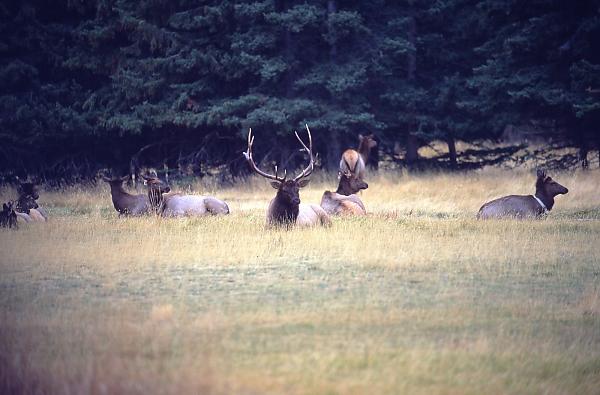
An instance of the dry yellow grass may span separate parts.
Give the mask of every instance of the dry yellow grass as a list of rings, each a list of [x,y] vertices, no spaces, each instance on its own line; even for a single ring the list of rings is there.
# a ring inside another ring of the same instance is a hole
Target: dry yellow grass
[[[275,191],[258,178],[232,189],[212,190],[211,184],[194,184],[192,190],[216,195],[230,202],[231,216],[198,219],[118,218],[112,207],[107,186],[43,193],[40,202],[50,210],[51,222],[0,231],[0,389],[6,392],[91,393],[424,393],[596,393],[600,385],[600,258],[597,247],[600,234],[600,172],[551,174],[569,189],[545,221],[475,221],[474,216],[483,201],[506,194],[532,194],[534,179],[532,173],[489,170],[480,173],[412,175],[385,174],[369,178],[370,188],[361,194],[370,214],[364,218],[338,218],[331,229],[264,230],[264,210]],[[301,195],[303,202],[318,202],[324,188],[334,189],[334,177],[317,178]]]

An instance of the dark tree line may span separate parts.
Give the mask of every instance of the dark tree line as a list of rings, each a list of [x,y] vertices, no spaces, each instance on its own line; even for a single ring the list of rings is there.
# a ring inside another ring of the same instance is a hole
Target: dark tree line
[[[309,122],[323,167],[334,168],[344,147],[355,146],[358,133],[376,133],[382,154],[393,154],[396,146],[402,149],[401,161],[408,166],[419,165],[418,148],[436,139],[448,142],[447,166],[458,167],[455,142],[498,138],[509,128],[534,127],[545,140],[578,148],[583,165],[589,151],[600,148],[600,26],[600,0],[565,2],[561,0],[443,0],[358,1],[330,0],[200,1],[178,0],[71,0],[54,2],[27,0],[0,3],[0,135],[0,163],[2,174],[36,174],[48,178],[92,177],[99,168],[109,167],[123,173],[145,165],[160,166],[200,175],[213,168],[235,176],[248,170],[240,155],[250,126],[261,141],[256,157],[293,166],[303,159],[295,146],[292,131]]]

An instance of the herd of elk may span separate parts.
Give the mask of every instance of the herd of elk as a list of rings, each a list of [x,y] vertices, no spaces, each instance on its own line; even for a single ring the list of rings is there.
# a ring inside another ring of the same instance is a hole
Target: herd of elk
[[[534,195],[511,195],[499,198],[486,203],[481,207],[477,215],[477,219],[493,219],[510,217],[519,219],[526,218],[538,218],[548,213],[554,207],[554,197],[560,194],[568,194],[568,189],[555,181],[550,177],[546,175],[545,171],[537,170],[537,178],[535,186],[536,190]]]
[[[299,190],[307,185],[314,166],[312,135],[307,124],[308,147],[295,131],[295,136],[309,157],[309,164],[296,176],[288,180],[286,169],[281,178],[276,165],[273,174],[266,173],[257,166],[254,160],[252,151],[254,139],[251,128],[248,134],[247,149],[243,154],[251,169],[259,175],[271,181],[270,185],[278,191],[269,204],[266,215],[266,223],[268,227],[315,226],[331,226],[330,215],[366,215],[365,205],[355,193],[368,188],[368,184],[364,181],[365,167],[370,150],[377,145],[373,135],[359,135],[360,144],[357,151],[349,149],[344,152],[340,161],[339,182],[336,192],[324,191],[320,205],[300,203]],[[131,194],[124,190],[123,184],[130,176],[111,178],[102,175],[102,179],[109,184],[113,206],[120,216],[138,216],[151,213],[167,217],[218,215],[229,214],[230,210],[226,202],[211,196],[189,195],[171,192],[169,184],[155,176],[143,176],[147,189],[147,194]],[[481,207],[477,215],[477,219],[518,218],[541,218],[553,208],[555,196],[568,193],[568,189],[555,181],[542,170],[538,170],[535,195],[511,195],[499,198],[486,203]],[[0,227],[17,228],[19,222],[43,222],[47,220],[47,213],[36,203],[39,196],[37,186],[31,182],[19,182],[17,188],[18,200],[4,203],[0,215]]]
[[[286,227],[290,227],[294,225],[301,226],[313,226],[317,225],[328,226],[332,223],[329,216],[321,207],[315,204],[301,204],[299,193],[299,189],[309,184],[309,177],[314,168],[314,158],[312,148],[312,137],[307,124],[306,126],[308,134],[309,146],[306,145],[299,136],[297,132],[295,132],[296,137],[309,156],[309,164],[302,172],[292,179],[287,179],[287,171],[284,170],[283,177],[279,177],[276,165],[274,174],[269,174],[259,169],[254,161],[252,153],[252,147],[254,140],[251,128],[248,135],[248,145],[247,150],[243,154],[253,171],[265,178],[271,181],[271,186],[277,190],[276,196],[270,202],[267,210],[266,221],[268,227],[282,226]]]

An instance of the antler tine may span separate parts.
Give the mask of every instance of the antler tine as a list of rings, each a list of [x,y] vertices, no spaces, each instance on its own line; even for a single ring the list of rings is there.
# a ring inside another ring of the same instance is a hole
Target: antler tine
[[[248,137],[248,147],[246,152],[243,152],[243,154],[252,169],[258,174],[268,179],[281,182],[282,180],[277,177],[277,174],[273,175],[264,172],[258,168],[253,159],[252,152],[252,147],[254,140],[254,136],[253,137],[251,128],[250,127]]]
[[[287,169],[284,169],[284,175],[282,179],[279,180],[285,180],[287,177]],[[275,176],[278,177],[278,166],[276,165],[274,166],[275,170]]]
[[[302,178],[307,177],[311,174],[314,168],[314,157],[312,153],[312,138],[310,130],[307,124],[305,124],[308,133],[309,143],[309,147],[307,147],[300,137],[296,130],[295,134],[297,138],[300,142],[305,150],[308,152],[310,159],[309,165],[297,176],[294,179],[294,181],[298,181]]]

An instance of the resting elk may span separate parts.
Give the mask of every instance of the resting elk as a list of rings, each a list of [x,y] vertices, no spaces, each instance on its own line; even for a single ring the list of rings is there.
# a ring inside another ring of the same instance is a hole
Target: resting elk
[[[275,175],[269,174],[259,169],[253,160],[252,147],[254,140],[251,128],[248,135],[248,149],[243,154],[254,172],[271,181],[271,186],[277,190],[276,196],[271,200],[267,210],[267,227],[275,227],[279,226],[290,227],[295,225],[300,226],[329,226],[331,221],[328,215],[320,206],[313,204],[301,204],[299,194],[299,189],[308,185],[310,180],[308,179],[314,168],[314,159],[312,151],[312,139],[310,131],[306,124],[309,141],[309,147],[307,147],[299,136],[297,132],[294,133],[304,149],[309,155],[310,159],[309,164],[301,173],[292,179],[287,179],[287,171],[284,171],[283,177],[279,177],[276,165],[275,168]]]
[[[43,222],[47,221],[47,212],[39,206],[36,200],[39,198],[38,186],[32,182],[26,181],[28,182],[19,182],[17,189],[18,197],[14,209],[19,220],[26,222]]]
[[[12,201],[3,204],[2,211],[0,211],[0,227],[14,228],[18,230],[17,214],[14,209],[14,205]]]
[[[128,180],[129,176],[113,178],[109,178],[103,175],[102,179],[110,185],[112,201],[115,209],[119,214],[119,216],[138,216],[149,213],[150,205],[148,198],[145,194],[140,194],[134,195],[125,191],[122,183]]]
[[[168,193],[172,190],[165,182],[156,177],[143,176],[148,188],[148,198],[152,209],[156,214],[169,217],[192,216],[217,215],[223,215],[231,213],[227,203],[214,197],[197,195],[185,195],[178,193]]]
[[[321,206],[329,215],[366,215],[366,210],[364,205],[361,200],[355,193],[368,188],[368,184],[359,178],[347,169],[345,172],[341,173],[337,190],[335,192],[325,191],[322,197]]]
[[[345,171],[349,171],[355,174],[359,179],[364,179],[366,168],[365,168],[371,149],[377,146],[377,143],[372,133],[365,136],[359,133],[359,145],[357,150],[349,149],[343,152],[339,167],[339,171],[343,174]]]
[[[486,203],[481,207],[477,215],[477,219],[512,218],[538,218],[548,213],[554,207],[554,197],[560,194],[568,194],[568,189],[555,181],[542,170],[537,170],[536,191],[534,195],[512,195],[499,198]]]

